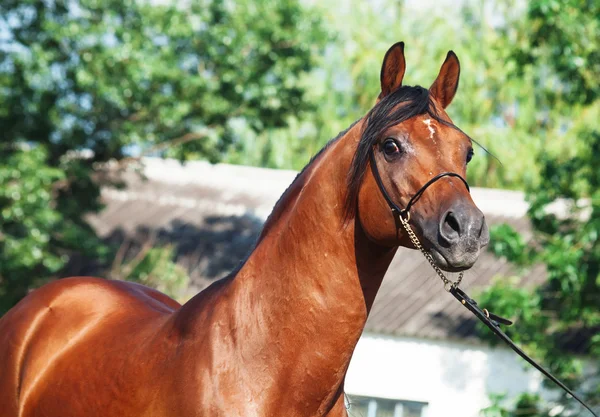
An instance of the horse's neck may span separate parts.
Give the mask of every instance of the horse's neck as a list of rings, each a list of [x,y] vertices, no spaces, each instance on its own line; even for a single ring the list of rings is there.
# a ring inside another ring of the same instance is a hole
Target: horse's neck
[[[359,123],[322,153],[290,186],[266,223],[256,248],[236,277],[238,284],[249,287],[264,287],[264,293],[276,297],[287,297],[292,294],[313,294],[331,289],[331,294],[324,294],[332,300],[345,300],[343,310],[352,310],[351,300],[345,298],[354,296],[362,301],[357,307],[365,317],[372,304],[374,296],[373,289],[378,288],[395,252],[373,244],[365,235],[358,221],[344,219],[344,208],[346,200],[347,177],[361,127]],[[281,309],[279,305],[267,304],[266,308]],[[337,304],[326,307],[327,311],[341,306]]]
[[[221,298],[229,307],[219,325],[226,321],[232,340],[240,341],[235,346],[237,360],[243,361],[244,374],[251,375],[258,383],[276,380],[286,386],[293,382],[293,395],[284,396],[286,401],[311,399],[313,415],[320,415],[341,394],[341,385],[353,351],[362,331],[377,291],[395,251],[376,246],[365,236],[358,221],[343,222],[347,175],[360,126],[356,126],[334,143],[295,180],[303,186],[289,194],[290,202],[283,198],[275,209],[276,216],[270,219],[267,232],[262,235],[255,249],[233,280],[225,285]],[[198,297],[198,307],[207,301],[202,297]],[[300,404],[287,404],[292,408]],[[207,326],[199,321],[198,326]]]
[[[347,176],[359,130],[357,126],[331,146],[296,180],[302,185],[302,190],[290,194],[291,201],[281,201],[288,209],[275,208],[279,215],[268,224],[269,229],[234,280],[233,285],[244,305],[239,311],[236,324],[246,337],[251,333],[254,346],[246,346],[248,357],[267,354],[263,359],[257,359],[257,367],[268,365],[270,369],[280,366],[281,376],[294,382],[299,398],[317,398],[324,407],[338,394],[353,351],[363,329],[373,300],[395,251],[376,246],[368,240],[357,221],[343,222]]]

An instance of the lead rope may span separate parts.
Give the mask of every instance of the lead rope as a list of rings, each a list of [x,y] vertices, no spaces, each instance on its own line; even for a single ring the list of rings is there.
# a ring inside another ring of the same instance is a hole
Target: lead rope
[[[512,350],[570,395],[584,407],[594,416],[599,417],[587,404],[557,378],[531,358],[524,352],[504,333],[498,324],[512,325],[511,321],[491,313],[486,309],[482,309],[478,306],[476,301],[471,298],[462,290],[458,287],[462,280],[463,276],[463,272],[460,273],[456,283],[449,280],[435,263],[430,253],[423,247],[415,234],[409,224],[410,218],[410,212],[405,210],[398,213],[399,220],[406,231],[410,239],[415,247],[420,250],[444,283],[444,289],[451,294],[466,308],[470,311],[494,333],[508,345]],[[406,218],[402,215],[406,213]]]
[[[409,225],[410,217],[410,208],[429,186],[444,177],[454,177],[460,179],[469,191],[468,182],[458,174],[450,172],[444,172],[437,175],[424,184],[410,199],[403,210],[397,206],[388,194],[379,174],[372,149],[369,156],[371,168],[376,181],[393,214],[395,221],[396,215],[406,231],[415,248],[420,250],[444,283],[444,289],[457,299],[460,303],[472,313],[495,334],[507,344],[512,350],[569,394],[596,417],[599,417],[589,406],[564,384],[542,366],[538,364],[517,346],[501,329],[500,324],[511,325],[511,321],[491,313],[486,309],[482,309],[478,306],[476,301],[469,297],[459,286],[463,277],[462,271],[455,283],[449,280],[435,263],[432,256],[421,244]],[[397,232],[400,228],[396,222]]]
[[[409,224],[410,218],[410,212],[406,211],[406,215],[407,213],[406,220],[402,214],[398,215],[400,221],[407,233],[411,241],[416,248],[421,251],[421,252],[428,261],[437,274],[444,283],[444,289],[448,292],[450,292],[451,288],[459,286],[463,278],[464,272],[460,272],[457,280],[454,282],[448,279],[438,266],[436,264],[431,254],[424,248],[411,228]]]

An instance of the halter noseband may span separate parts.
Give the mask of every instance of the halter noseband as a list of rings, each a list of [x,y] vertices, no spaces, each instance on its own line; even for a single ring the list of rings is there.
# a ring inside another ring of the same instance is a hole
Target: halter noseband
[[[427,188],[440,179],[444,177],[455,177],[460,179],[464,184],[470,193],[470,188],[466,180],[459,174],[452,172],[443,172],[435,176],[428,181],[412,196],[404,209],[401,209],[390,197],[383,183],[377,167],[373,151],[371,148],[369,155],[371,168],[379,188],[386,201],[393,213],[399,216],[410,215],[410,210],[413,204],[420,198]]]

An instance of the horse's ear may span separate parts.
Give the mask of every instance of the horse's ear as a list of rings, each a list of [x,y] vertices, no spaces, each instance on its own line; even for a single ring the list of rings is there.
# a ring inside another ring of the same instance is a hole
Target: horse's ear
[[[454,97],[458,87],[460,71],[460,63],[453,51],[449,51],[445,60],[436,79],[429,90],[432,97],[438,101],[444,109],[450,104]]]
[[[380,100],[401,86],[406,67],[404,53],[404,42],[398,42],[391,47],[387,52],[384,58],[381,70],[380,78],[381,86],[381,92],[379,96]]]

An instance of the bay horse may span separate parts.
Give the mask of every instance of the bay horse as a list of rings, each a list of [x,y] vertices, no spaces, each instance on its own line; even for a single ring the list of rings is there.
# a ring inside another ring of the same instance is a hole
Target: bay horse
[[[404,43],[396,43],[385,55],[380,75],[381,91],[370,111],[329,143],[300,173],[275,206],[251,254],[236,272],[213,284],[183,305],[156,291],[138,284],[87,277],[59,279],[32,292],[0,319],[0,414],[4,417],[60,417],[273,416],[302,417],[347,416],[343,391],[346,371],[387,268],[399,246],[412,247],[409,239],[400,229],[374,177],[373,162],[390,199],[401,206],[432,177],[441,172],[452,172],[464,177],[472,151],[472,140],[452,123],[444,109],[451,103],[458,86],[460,67],[456,55],[450,50],[432,87],[402,86],[405,68]],[[410,224],[439,267],[447,271],[461,271],[471,267],[490,238],[483,215],[473,202],[467,188],[458,178],[448,176],[432,185],[412,204]]]

